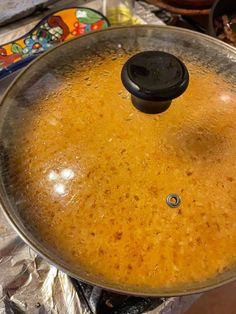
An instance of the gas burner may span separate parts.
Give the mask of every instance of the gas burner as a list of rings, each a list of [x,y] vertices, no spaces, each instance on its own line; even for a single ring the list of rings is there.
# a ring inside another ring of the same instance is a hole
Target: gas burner
[[[96,287],[83,283],[71,278],[71,280],[78,294],[78,295],[82,296],[84,304],[87,308],[90,314],[142,314],[148,311],[153,310],[159,307],[165,300],[164,298],[135,297],[133,296],[123,295],[109,292],[100,288]]]

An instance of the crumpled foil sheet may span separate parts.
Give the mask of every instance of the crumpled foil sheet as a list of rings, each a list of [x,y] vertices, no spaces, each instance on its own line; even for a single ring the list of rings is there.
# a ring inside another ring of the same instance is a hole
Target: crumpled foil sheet
[[[15,232],[6,221],[1,212],[0,214],[0,314],[7,313],[27,313],[32,314],[37,313],[41,314],[46,313],[61,313],[66,314],[81,313],[85,314],[90,313],[79,297],[70,279],[67,275],[50,265],[37,255],[19,238]]]
[[[57,1],[58,0],[20,0],[22,1],[16,0],[3,0],[5,1],[0,1],[0,25],[2,25],[14,19],[16,19],[24,17],[34,12],[36,6],[42,8],[49,5],[50,4]]]

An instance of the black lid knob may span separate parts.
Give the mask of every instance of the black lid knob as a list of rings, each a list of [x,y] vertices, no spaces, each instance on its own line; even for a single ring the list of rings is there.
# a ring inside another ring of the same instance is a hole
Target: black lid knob
[[[132,95],[133,104],[142,111],[150,113],[158,113],[164,111],[169,107],[172,100],[173,99],[181,95],[187,88],[189,81],[189,75],[186,66],[177,58],[169,53],[158,51],[145,51],[135,55],[128,60],[123,67],[121,75],[122,82],[126,88]]]

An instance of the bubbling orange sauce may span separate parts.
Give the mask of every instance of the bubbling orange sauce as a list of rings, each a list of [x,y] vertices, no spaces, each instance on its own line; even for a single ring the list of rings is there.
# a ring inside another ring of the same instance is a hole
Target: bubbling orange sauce
[[[48,95],[35,106],[24,116],[24,128],[18,132],[16,127],[17,145],[10,156],[9,162],[17,175],[14,191],[15,199],[24,200],[19,213],[33,226],[35,232],[64,258],[74,264],[83,265],[88,271],[102,276],[109,281],[131,286],[136,285],[151,287],[167,287],[204,281],[236,263],[236,211],[235,202],[236,180],[236,93],[231,87],[212,71],[189,64],[190,84],[186,92],[174,101],[167,111],[157,115],[149,115],[141,112],[132,106],[129,94],[124,88],[120,80],[120,70],[128,56],[121,56],[116,58],[108,58],[96,67],[69,76],[67,88]],[[166,203],[166,196],[176,192],[181,198],[181,205],[177,208],[170,208]]]

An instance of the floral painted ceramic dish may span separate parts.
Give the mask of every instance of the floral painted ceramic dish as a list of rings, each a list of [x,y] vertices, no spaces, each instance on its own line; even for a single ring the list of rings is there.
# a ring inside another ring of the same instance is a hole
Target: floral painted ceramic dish
[[[109,21],[101,13],[89,8],[81,7],[75,8],[67,8],[63,10],[57,11],[47,16],[42,20],[28,33],[12,42],[0,46],[0,79],[23,67],[40,54],[62,42],[69,40],[85,33],[109,27],[110,25]]]

